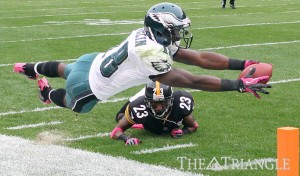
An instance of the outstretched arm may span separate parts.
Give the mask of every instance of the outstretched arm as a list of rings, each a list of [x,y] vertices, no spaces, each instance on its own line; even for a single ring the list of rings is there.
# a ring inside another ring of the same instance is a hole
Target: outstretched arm
[[[204,75],[195,75],[185,70],[177,68],[172,68],[170,71],[164,74],[160,75],[155,78],[155,80],[167,85],[174,87],[179,87],[196,89],[208,91],[220,91],[222,90],[221,85],[222,79],[221,79],[217,77]],[[238,90],[238,87],[234,87],[233,89]],[[236,86],[238,85],[238,81],[236,79]]]
[[[192,65],[198,66],[206,69],[223,70],[227,69],[234,70],[242,70],[248,66],[254,64],[258,63],[258,61],[250,60],[240,60],[232,58],[230,58],[221,54],[215,53],[213,52],[199,51],[188,49],[182,49],[180,48],[177,52],[174,57],[174,61],[175,61],[187,64]]]
[[[245,79],[243,78],[239,80],[227,80],[212,76],[200,75],[195,75],[183,69],[173,68],[168,72],[164,74],[156,76],[153,80],[158,81],[164,84],[175,87],[179,87],[197,89],[207,91],[231,91],[236,90],[242,92],[250,92],[258,98],[261,96],[257,96],[256,92],[260,92],[266,94],[270,93],[262,88],[271,88],[271,85],[259,83],[263,81],[268,80],[269,76],[264,76],[256,78],[252,78],[253,73],[254,75],[255,69]]]

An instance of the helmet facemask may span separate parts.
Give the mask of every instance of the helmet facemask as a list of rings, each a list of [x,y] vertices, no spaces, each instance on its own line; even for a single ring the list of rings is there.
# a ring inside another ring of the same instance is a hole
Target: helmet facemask
[[[171,33],[171,39],[172,43],[171,44],[181,48],[189,48],[191,44],[193,37],[191,32],[190,31],[189,26],[185,27],[179,26],[181,27],[176,26],[178,27],[172,27],[174,28],[170,29]],[[182,44],[184,45],[181,45]]]
[[[147,84],[145,91],[145,100],[146,106],[150,109],[152,114],[157,118],[158,118],[162,119],[170,109],[173,105],[173,92],[171,87],[166,85],[161,84],[158,82],[152,82],[154,83]]]
[[[146,106],[150,108],[152,113],[155,117],[160,118],[162,119],[169,110],[173,103],[173,100],[172,99],[168,99],[168,100],[159,101],[149,100],[145,100],[146,102]]]

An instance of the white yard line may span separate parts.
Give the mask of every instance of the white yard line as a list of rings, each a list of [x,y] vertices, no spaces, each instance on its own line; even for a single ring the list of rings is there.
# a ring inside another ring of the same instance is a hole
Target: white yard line
[[[188,144],[182,144],[170,146],[168,146],[170,145],[159,148],[145,149],[137,151],[130,152],[133,154],[146,154],[159,152],[163,151],[167,151],[176,149],[189,147],[193,147],[197,146],[197,145],[190,143]]]
[[[13,130],[17,130],[21,129],[32,128],[45,126],[54,125],[61,124],[64,122],[58,121],[54,121],[50,122],[43,122],[35,124],[22,125],[18,126],[8,127],[4,129]]]
[[[89,135],[81,136],[73,138],[68,138],[62,140],[64,141],[74,141],[86,139],[98,137],[105,137],[110,136],[110,132],[103,132],[105,133],[100,133],[93,135]]]
[[[206,27],[197,28],[193,28],[193,30],[198,30],[213,29],[225,28],[238,27],[256,26],[269,25],[274,25],[289,24],[296,24],[300,23],[300,21],[292,21],[288,22],[274,22],[270,23],[272,22],[264,23],[258,23],[244,24],[232,25],[222,26]]]
[[[128,35],[132,32],[126,32],[122,33],[117,33],[101,34],[93,34],[95,35],[91,34],[75,36],[61,37],[57,37],[41,38],[31,39],[27,39],[12,41],[0,41],[0,43],[10,43],[27,42],[37,41],[52,40],[57,40],[66,39],[81,38],[92,37],[109,36],[124,35]]]
[[[76,13],[54,14],[38,15],[34,16],[17,16],[5,17],[1,17],[0,20],[7,19],[33,18],[46,17],[65,16],[83,15],[96,14],[112,14],[121,13],[118,11],[110,10],[112,11],[102,12],[98,11],[98,12]],[[60,10],[61,11],[72,10],[80,8],[81,9],[88,8],[90,7],[85,7],[79,6],[81,7],[71,8],[40,8],[28,10],[20,9],[15,11],[27,12],[26,11],[49,11],[56,11]],[[205,4],[201,4],[198,2],[192,2],[195,3],[193,4],[198,3],[196,8],[185,8],[185,10],[190,10],[199,9],[203,9],[198,7],[201,6],[208,6]],[[294,3],[286,3],[282,4],[272,4],[272,6],[282,6],[296,4]],[[128,12],[129,13],[145,13],[145,11],[121,11],[124,13]],[[269,5],[257,5],[251,7],[261,7],[268,6],[269,8]],[[125,4],[121,6],[123,7],[130,6],[135,6],[137,5],[129,4],[131,5]],[[38,5],[38,6],[35,4],[30,6],[38,7],[40,6],[45,7],[45,4],[41,5]],[[89,3],[91,2],[80,2],[80,4],[85,3],[91,4]],[[186,4],[191,4],[189,3],[179,3],[179,5]],[[0,12],[9,12],[7,11],[1,10]],[[292,13],[298,12],[300,11],[292,11]],[[115,6],[111,6],[111,7],[115,9]],[[287,13],[285,12],[277,12],[280,13]],[[246,7],[244,6],[238,6],[241,7]],[[219,15],[222,16],[227,16],[225,15]],[[242,14],[237,14],[240,15],[244,15]],[[195,17],[197,16],[192,16]]]
[[[198,49],[201,50],[213,50],[228,49],[233,48],[248,47],[259,46],[263,46],[278,45],[285,44],[300,43],[300,40],[295,40],[293,41],[274,42],[265,43],[249,44],[235,45],[231,46],[219,47],[212,48],[208,48]]]
[[[52,106],[50,107],[45,107],[39,108],[39,107],[32,110],[28,110],[14,111],[4,112],[0,113],[0,116],[4,116],[8,115],[17,114],[27,113],[34,112],[41,112],[50,110],[55,109],[59,109],[62,107],[56,106]],[[124,97],[120,98],[116,98],[114,99],[101,101],[100,103],[111,103],[118,102],[126,100],[127,100],[131,97]]]
[[[94,37],[107,36],[126,35],[130,34],[130,32],[124,32],[122,33],[115,33],[97,34],[89,34],[76,36],[60,37],[51,37],[45,38],[27,39],[18,40],[8,41],[0,41],[0,43],[10,43],[25,42],[29,42],[45,40],[57,40],[66,39],[79,38]],[[292,21],[288,22],[284,21],[285,22],[261,23],[243,24],[233,25],[221,26],[209,27],[193,28],[193,30],[197,30],[214,29],[224,28],[237,27],[256,26],[267,25],[272,25],[291,24],[295,24],[300,23],[300,21]],[[85,23],[87,23],[86,21]]]
[[[288,41],[274,42],[261,43],[253,44],[244,44],[238,45],[226,46],[210,48],[202,48],[197,50],[201,50],[199,51],[203,50],[214,50],[227,49],[232,48],[247,47],[260,46],[277,45],[288,44],[299,43],[300,41],[300,40],[296,40],[292,41]],[[57,61],[68,62],[74,61],[77,59],[68,59],[62,60],[58,59]],[[0,67],[8,67],[13,66],[13,64],[0,64]],[[110,35],[108,34],[102,34],[105,35]],[[42,61],[40,62],[44,62],[46,61]]]

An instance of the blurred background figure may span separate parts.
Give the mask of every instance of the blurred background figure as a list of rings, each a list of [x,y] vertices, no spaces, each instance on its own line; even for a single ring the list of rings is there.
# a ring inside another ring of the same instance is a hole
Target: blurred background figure
[[[235,4],[235,0],[230,0],[230,6],[232,9],[236,9]],[[222,0],[221,4],[222,8],[225,8],[226,4],[226,0]]]

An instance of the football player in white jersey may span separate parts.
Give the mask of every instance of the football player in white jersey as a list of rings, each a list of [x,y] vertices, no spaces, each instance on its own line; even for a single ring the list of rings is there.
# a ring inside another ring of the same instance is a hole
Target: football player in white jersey
[[[192,96],[188,92],[179,90],[174,92],[171,87],[160,83],[156,81],[157,82],[148,83],[145,88],[136,95],[126,103],[116,115],[116,119],[118,123],[114,129],[111,134],[111,138],[124,141],[126,145],[138,145],[141,141],[137,138],[127,136],[124,132],[131,127],[137,124],[142,128],[158,135],[169,134],[174,138],[178,138],[185,134],[188,134],[196,131],[198,127],[198,124],[193,117],[192,113],[194,108],[194,100]],[[141,96],[140,92],[143,94]]]
[[[13,69],[15,72],[25,74],[28,78],[35,79],[40,75],[51,77],[60,77],[66,79],[66,84],[65,88],[57,89],[53,89],[45,78],[38,79],[38,84],[40,92],[40,98],[42,102],[48,104],[52,102],[59,106],[67,108],[79,113],[85,113],[90,111],[98,102],[106,99],[130,87],[140,85],[154,81],[158,81],[169,86],[190,88],[208,91],[232,91],[249,92],[258,97],[257,91],[268,95],[269,92],[263,89],[272,87],[269,85],[259,83],[269,77],[265,76],[254,78],[243,78],[239,80],[229,80],[211,76],[201,75],[195,75],[185,70],[178,68],[172,68],[172,62],[174,61],[197,66],[208,69],[222,70],[226,69],[233,70],[242,70],[252,64],[258,63],[257,61],[249,60],[240,60],[231,58],[217,53],[209,52],[203,52],[189,49],[193,37],[189,30],[191,23],[182,8],[175,4],[171,3],[160,3],[151,7],[145,15],[144,27],[133,31],[126,39],[117,46],[103,53],[98,52],[84,55],[78,58],[76,62],[69,64],[54,61],[38,63],[15,63]]]

